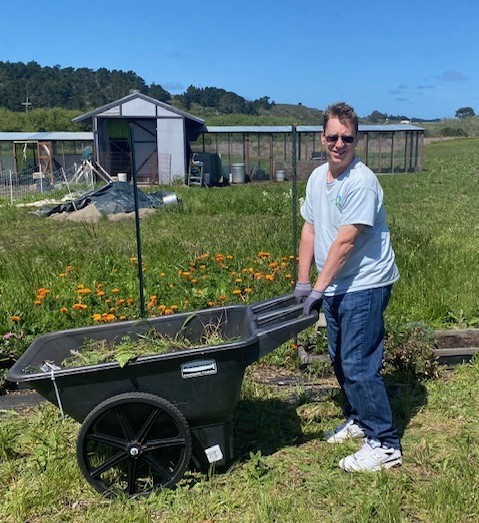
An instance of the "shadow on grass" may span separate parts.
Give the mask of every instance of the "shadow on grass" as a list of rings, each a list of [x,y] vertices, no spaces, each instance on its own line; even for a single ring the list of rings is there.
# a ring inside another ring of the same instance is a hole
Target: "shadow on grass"
[[[427,390],[423,383],[414,375],[405,376],[404,373],[392,373],[384,376],[385,384],[391,407],[396,428],[400,437],[402,437],[411,420],[419,411],[423,406],[427,405]],[[343,410],[344,405],[344,397],[342,392],[338,388],[338,392],[330,398]]]
[[[269,455],[286,446],[304,443],[305,439],[302,429],[301,421],[296,411],[297,403],[278,399],[244,399],[239,403],[234,416],[234,438],[235,460],[239,461],[249,457],[249,454],[259,452],[263,455]]]
[[[423,383],[414,376],[409,376],[405,379],[403,374],[391,374],[384,377],[388,394],[390,401],[394,419],[398,433],[402,437],[409,423],[423,406],[427,405],[427,390]]]

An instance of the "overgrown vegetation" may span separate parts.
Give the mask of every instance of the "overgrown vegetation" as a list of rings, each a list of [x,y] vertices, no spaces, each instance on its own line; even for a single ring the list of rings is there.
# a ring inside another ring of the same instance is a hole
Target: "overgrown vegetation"
[[[68,368],[82,366],[89,366],[103,363],[116,362],[122,367],[142,356],[156,355],[185,350],[198,349],[202,347],[218,345],[234,341],[221,336],[221,326],[209,324],[204,326],[204,334],[197,340],[193,341],[181,335],[181,331],[174,337],[163,334],[153,329],[145,334],[140,334],[133,340],[131,336],[124,336],[120,342],[106,339],[98,340],[86,340],[82,346],[71,350],[71,356],[62,361],[61,367]]]

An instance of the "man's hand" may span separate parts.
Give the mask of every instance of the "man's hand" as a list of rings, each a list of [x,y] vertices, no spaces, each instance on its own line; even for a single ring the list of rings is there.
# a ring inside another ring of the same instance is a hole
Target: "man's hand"
[[[310,294],[312,290],[312,286],[311,286],[310,282],[298,282],[296,285],[294,292],[294,297],[298,303],[302,303]]]
[[[317,310],[319,312],[323,301],[323,297],[324,293],[322,291],[312,290],[308,297],[306,299],[303,304],[303,313],[305,316],[309,316],[313,310]]]

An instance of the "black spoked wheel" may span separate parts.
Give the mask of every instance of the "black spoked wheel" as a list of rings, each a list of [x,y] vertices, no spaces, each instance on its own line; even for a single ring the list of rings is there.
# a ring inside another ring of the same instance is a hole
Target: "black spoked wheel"
[[[191,458],[192,452],[192,444],[188,423],[180,411],[165,399],[151,394],[134,392],[122,394],[108,399],[91,411],[85,419],[79,433],[77,443],[77,459],[81,470],[88,482],[98,491],[110,495],[124,493],[130,496],[145,495],[160,488],[171,488],[182,478]]]

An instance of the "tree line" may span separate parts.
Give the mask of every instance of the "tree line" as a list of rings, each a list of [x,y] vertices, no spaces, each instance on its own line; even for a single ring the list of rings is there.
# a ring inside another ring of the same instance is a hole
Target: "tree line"
[[[85,112],[124,97],[134,90],[163,102],[170,102],[172,95],[160,85],[153,83],[148,86],[142,78],[132,71],[109,70],[105,68],[94,70],[86,68],[43,67],[32,61],[27,63],[0,62],[0,107],[15,112],[27,112],[33,109],[46,109],[59,108]],[[213,108],[220,114],[258,114],[260,108],[267,109],[274,105],[267,96],[250,102],[235,93],[214,87],[196,88],[191,84],[184,93],[174,98],[188,111],[193,103]]]

